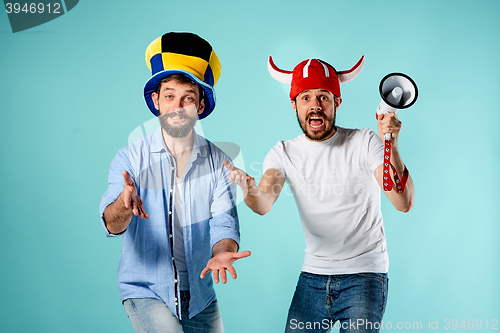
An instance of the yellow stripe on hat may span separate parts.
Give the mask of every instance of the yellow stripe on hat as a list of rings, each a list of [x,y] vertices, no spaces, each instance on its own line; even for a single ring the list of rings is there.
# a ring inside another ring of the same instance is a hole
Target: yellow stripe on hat
[[[216,53],[212,50],[210,57],[209,64],[211,68],[213,74],[214,80],[214,87],[217,82],[221,74],[221,64],[218,57]]]
[[[173,70],[171,69],[180,70],[184,70],[189,72],[195,75],[200,81],[204,82],[204,75],[208,65],[208,62],[200,58],[191,56],[184,55],[173,53],[162,53],[162,58],[164,70]]]
[[[152,42],[151,42],[147,48],[145,55],[146,62],[149,69],[150,70],[152,70],[151,65],[151,58],[155,55],[161,53],[162,48],[161,47],[162,36],[160,36]]]

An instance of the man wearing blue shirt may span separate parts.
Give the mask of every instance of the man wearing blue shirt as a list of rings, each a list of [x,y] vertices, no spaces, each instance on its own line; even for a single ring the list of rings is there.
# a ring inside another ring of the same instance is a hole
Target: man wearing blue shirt
[[[120,292],[127,314],[137,332],[224,332],[211,276],[217,282],[227,282],[226,269],[236,279],[236,274],[231,262],[250,255],[249,251],[238,253],[239,229],[235,198],[235,186],[229,180],[229,174],[222,164],[229,156],[194,131],[195,121],[207,117],[215,107],[214,86],[220,75],[220,63],[210,44],[198,36],[190,33],[167,33],[151,43],[146,52],[146,61],[153,75],[145,85],[144,94],[148,107],[158,118],[161,125],[156,131],[119,150],[110,167],[109,186],[101,201],[100,210],[102,222],[108,236],[123,235],[118,277]]]

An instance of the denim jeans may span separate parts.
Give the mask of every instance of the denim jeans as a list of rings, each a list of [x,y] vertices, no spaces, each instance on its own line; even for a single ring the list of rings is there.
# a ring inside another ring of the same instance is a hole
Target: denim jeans
[[[188,310],[189,306],[189,291],[181,291],[182,320],[179,320],[171,311],[164,302],[153,298],[127,299],[124,303],[125,310],[134,328],[137,333],[224,333],[220,311],[216,300],[200,313],[190,319]]]
[[[286,333],[313,332],[328,332],[338,329],[343,333],[364,332],[379,332],[382,319],[386,306],[388,287],[387,273],[365,273],[341,275],[319,275],[305,272],[301,272],[294,296],[290,307],[285,331]]]

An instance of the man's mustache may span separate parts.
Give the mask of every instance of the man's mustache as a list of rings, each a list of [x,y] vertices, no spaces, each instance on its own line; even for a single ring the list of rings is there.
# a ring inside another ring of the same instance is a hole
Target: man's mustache
[[[318,117],[327,118],[325,113],[316,111],[314,111],[307,114],[307,119],[309,119],[314,116]]]
[[[186,110],[183,108],[179,109],[172,110],[168,112],[163,115],[165,118],[174,117],[176,116],[189,117],[187,114]]]

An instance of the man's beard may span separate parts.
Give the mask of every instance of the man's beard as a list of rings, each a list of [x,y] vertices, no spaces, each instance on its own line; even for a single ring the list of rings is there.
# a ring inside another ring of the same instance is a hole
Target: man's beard
[[[162,115],[158,116],[162,129],[164,129],[169,136],[176,138],[182,138],[187,136],[193,129],[195,124],[198,119],[197,118],[193,118],[188,115],[184,109],[181,109],[176,111],[170,111]],[[180,125],[172,125],[168,123],[168,118],[175,116],[181,116],[187,119],[187,123]]]
[[[333,118],[327,119],[325,114],[321,112],[311,112],[303,122],[299,119],[298,112],[296,112],[297,120],[303,132],[307,138],[313,141],[322,141],[331,136],[332,136],[332,132],[336,132],[336,124],[335,126],[336,118],[336,112],[335,108],[334,111]],[[330,128],[326,128],[323,131],[316,134],[309,132],[307,127],[308,123],[308,118],[315,115],[321,116],[330,122],[331,124]]]

